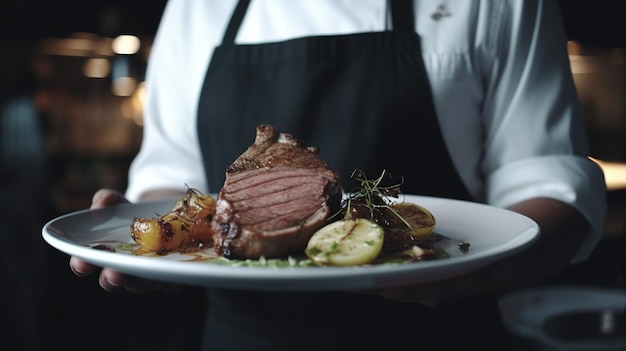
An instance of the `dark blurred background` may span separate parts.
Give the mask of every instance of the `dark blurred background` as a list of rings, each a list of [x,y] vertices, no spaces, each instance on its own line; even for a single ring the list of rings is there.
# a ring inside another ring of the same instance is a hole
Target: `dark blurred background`
[[[100,2],[63,0],[4,0],[0,6],[0,158],[1,199],[0,270],[3,280],[1,318],[4,326],[0,332],[3,348],[32,350],[83,349],[149,349],[188,350],[196,347],[201,323],[202,300],[198,289],[188,288],[177,293],[134,296],[126,293],[110,294],[98,289],[96,277],[78,279],[70,273],[66,256],[50,248],[41,238],[41,228],[45,222],[59,215],[88,207],[94,190],[103,187],[125,190],[127,167],[140,145],[145,65],[165,1],[113,0]],[[561,0],[560,4],[568,36],[572,69],[588,127],[592,157],[620,164],[626,162],[626,0]],[[561,280],[613,286],[622,285],[620,269],[625,228],[624,191],[626,176],[617,175],[617,185],[609,193],[610,211],[604,238],[591,261],[562,274]]]

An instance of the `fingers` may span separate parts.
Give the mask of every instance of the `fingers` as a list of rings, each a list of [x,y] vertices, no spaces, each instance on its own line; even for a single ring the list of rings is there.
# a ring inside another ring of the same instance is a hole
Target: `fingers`
[[[99,281],[100,286],[105,290],[109,292],[116,292],[124,289],[135,294],[144,294],[156,292],[165,292],[167,293],[176,291],[180,289],[180,286],[129,276],[107,268],[104,268],[100,274]]]
[[[100,189],[93,195],[92,200],[91,209],[95,209],[109,206],[121,203],[125,203],[129,201],[121,193],[114,190],[108,189]]]
[[[110,269],[105,268],[100,272],[99,283],[104,290],[111,292],[117,291],[123,288],[125,279],[123,275]],[[79,258],[72,256],[69,263],[71,269],[74,274],[80,277],[86,277],[101,269],[99,267],[95,266]]]
[[[70,259],[69,264],[71,269],[74,274],[80,277],[85,277],[90,275],[99,269],[99,267],[94,266],[85,261],[73,256]]]
[[[100,274],[99,279],[99,284],[105,291],[110,292],[116,292],[124,289],[126,282],[130,279],[129,277],[111,269],[107,268],[103,268]]]
[[[99,284],[106,292],[115,292],[125,290],[137,294],[143,294],[155,292],[174,292],[179,290],[181,286],[144,279],[132,277],[113,270],[109,268],[104,268],[100,271],[99,280]],[[71,257],[69,264],[71,269],[74,274],[80,277],[86,277],[101,269],[77,257]]]
[[[180,286],[164,283],[132,277],[113,270],[109,268],[101,268],[93,265],[77,257],[72,256],[69,261],[70,268],[74,274],[80,277],[86,277],[100,270],[99,279],[99,284],[105,291],[114,292],[124,290],[137,294],[142,294],[160,291],[163,292],[173,292],[179,290]],[[128,202],[124,195],[114,190],[108,189],[100,189],[94,195],[92,199],[91,210]]]

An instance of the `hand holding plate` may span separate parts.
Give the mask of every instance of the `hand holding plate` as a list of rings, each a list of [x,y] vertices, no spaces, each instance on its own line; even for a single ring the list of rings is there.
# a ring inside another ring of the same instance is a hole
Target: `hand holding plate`
[[[71,256],[69,263],[70,267],[74,274],[80,277],[86,277],[100,270],[99,281],[99,285],[105,290],[109,292],[113,292],[125,289],[131,292],[139,294],[160,291],[171,292],[179,289],[180,286],[138,278],[123,274],[109,268],[101,268],[93,265],[75,256]],[[120,193],[116,191],[108,189],[101,189],[94,194],[90,208],[91,210],[126,203],[129,201]]]

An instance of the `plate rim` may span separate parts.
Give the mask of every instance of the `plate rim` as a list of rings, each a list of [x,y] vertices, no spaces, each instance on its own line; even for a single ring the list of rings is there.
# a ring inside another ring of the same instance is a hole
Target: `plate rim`
[[[136,206],[167,205],[172,206],[176,198],[171,197],[135,203],[126,203],[94,210],[84,209],[62,215],[48,221],[42,228],[43,239],[54,248],[67,254],[79,257],[95,265],[111,267],[123,273],[181,284],[241,289],[293,291],[314,291],[356,288],[377,288],[404,285],[407,277],[415,278],[424,270],[441,273],[438,279],[451,277],[473,271],[527,248],[539,238],[540,231],[537,223],[526,216],[510,210],[476,202],[437,197],[406,194],[404,200],[421,204],[430,210],[426,202],[460,206],[506,214],[523,222],[528,226],[524,231],[518,233],[510,240],[490,249],[481,251],[473,255],[466,255],[437,260],[398,265],[378,265],[355,267],[243,267],[225,266],[200,262],[179,262],[175,261],[159,262],[160,271],[151,271],[155,257],[135,256],[124,254],[124,260],[119,260],[121,254],[94,249],[71,240],[54,229],[59,222],[98,212],[106,213]],[[422,277],[411,282],[415,284],[435,280]],[[499,247],[513,245],[503,252]],[[454,267],[458,270],[452,273],[449,267]],[[111,232],[122,227],[110,228]]]

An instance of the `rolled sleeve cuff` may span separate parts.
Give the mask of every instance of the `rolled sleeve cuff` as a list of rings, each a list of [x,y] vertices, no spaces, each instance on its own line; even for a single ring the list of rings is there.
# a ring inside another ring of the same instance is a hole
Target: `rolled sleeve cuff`
[[[572,155],[554,155],[517,161],[509,164],[497,170],[489,177],[488,184],[487,202],[493,206],[502,207],[507,207],[518,202],[539,197],[552,198],[569,204],[578,210],[589,222],[591,226],[591,231],[571,262],[576,263],[587,259],[599,240],[601,235],[606,213],[606,187],[602,170],[592,161],[586,158]]]

